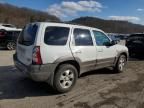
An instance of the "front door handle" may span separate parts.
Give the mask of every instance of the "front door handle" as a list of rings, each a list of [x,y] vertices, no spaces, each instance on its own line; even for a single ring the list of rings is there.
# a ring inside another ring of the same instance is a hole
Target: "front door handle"
[[[98,52],[103,52],[103,49],[99,49]]]

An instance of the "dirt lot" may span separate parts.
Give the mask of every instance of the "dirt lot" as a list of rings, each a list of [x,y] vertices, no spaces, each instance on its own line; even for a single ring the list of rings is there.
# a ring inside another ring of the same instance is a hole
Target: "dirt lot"
[[[104,69],[91,72],[82,75],[78,80],[76,85],[72,91],[68,93],[64,94],[56,94],[46,83],[42,83],[34,82],[26,78],[25,77],[22,73],[18,72],[13,65],[12,59],[12,55],[15,51],[11,51],[1,50],[0,53],[0,108],[144,108],[144,61],[142,60],[130,59],[129,63],[128,63],[126,71],[122,73],[116,74],[110,69]]]

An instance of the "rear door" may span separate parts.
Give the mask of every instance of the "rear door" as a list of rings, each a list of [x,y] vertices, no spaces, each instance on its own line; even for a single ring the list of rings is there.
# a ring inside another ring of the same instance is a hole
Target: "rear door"
[[[70,26],[64,24],[54,23],[46,23],[48,24],[44,24],[43,29],[40,31],[42,32],[41,39],[41,57],[43,61],[43,64],[59,62],[63,61],[63,59],[68,59],[72,57],[73,57],[69,46],[69,39],[71,31]]]
[[[89,70],[94,69],[96,62],[96,50],[95,46],[93,42],[93,38],[92,38],[90,30],[85,28],[74,28],[73,30],[73,34],[71,35],[73,35],[72,39],[71,48],[73,55],[76,59],[80,60],[81,64],[81,67],[82,71],[86,71]]]
[[[25,27],[24,28],[20,35],[18,39],[17,48],[17,52],[16,50],[17,56],[19,61],[26,65],[30,65],[32,62],[32,53],[34,46],[35,40],[37,33],[38,29],[38,25],[36,24],[29,24]]]

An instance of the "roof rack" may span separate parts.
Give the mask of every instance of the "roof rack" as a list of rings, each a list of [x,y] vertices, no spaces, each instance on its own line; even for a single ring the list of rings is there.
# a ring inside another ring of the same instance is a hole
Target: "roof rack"
[[[64,22],[62,23],[69,24],[77,25],[81,26],[92,27],[92,26],[81,24],[73,22]],[[93,28],[95,28],[94,26]]]
[[[92,27],[87,25],[86,25],[73,22],[65,21],[55,21],[47,20],[46,22],[58,23],[69,24],[76,25],[83,26]]]
[[[69,24],[78,25],[83,25],[78,23],[72,22],[64,22],[65,24]]]

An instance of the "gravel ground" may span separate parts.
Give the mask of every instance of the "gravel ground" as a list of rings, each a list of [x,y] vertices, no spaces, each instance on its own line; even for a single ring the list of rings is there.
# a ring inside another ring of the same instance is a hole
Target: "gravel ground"
[[[12,58],[14,51],[1,50],[0,53],[0,108],[144,108],[144,60],[132,59],[130,59],[129,64],[128,62],[127,69],[122,73],[117,73],[119,74],[113,73],[114,72],[110,69],[105,69],[94,71],[89,72],[82,75],[78,80],[76,85],[72,91],[68,93],[64,94],[58,94],[53,91],[46,83],[41,83],[35,82],[27,78],[21,73],[17,71],[13,65]]]

